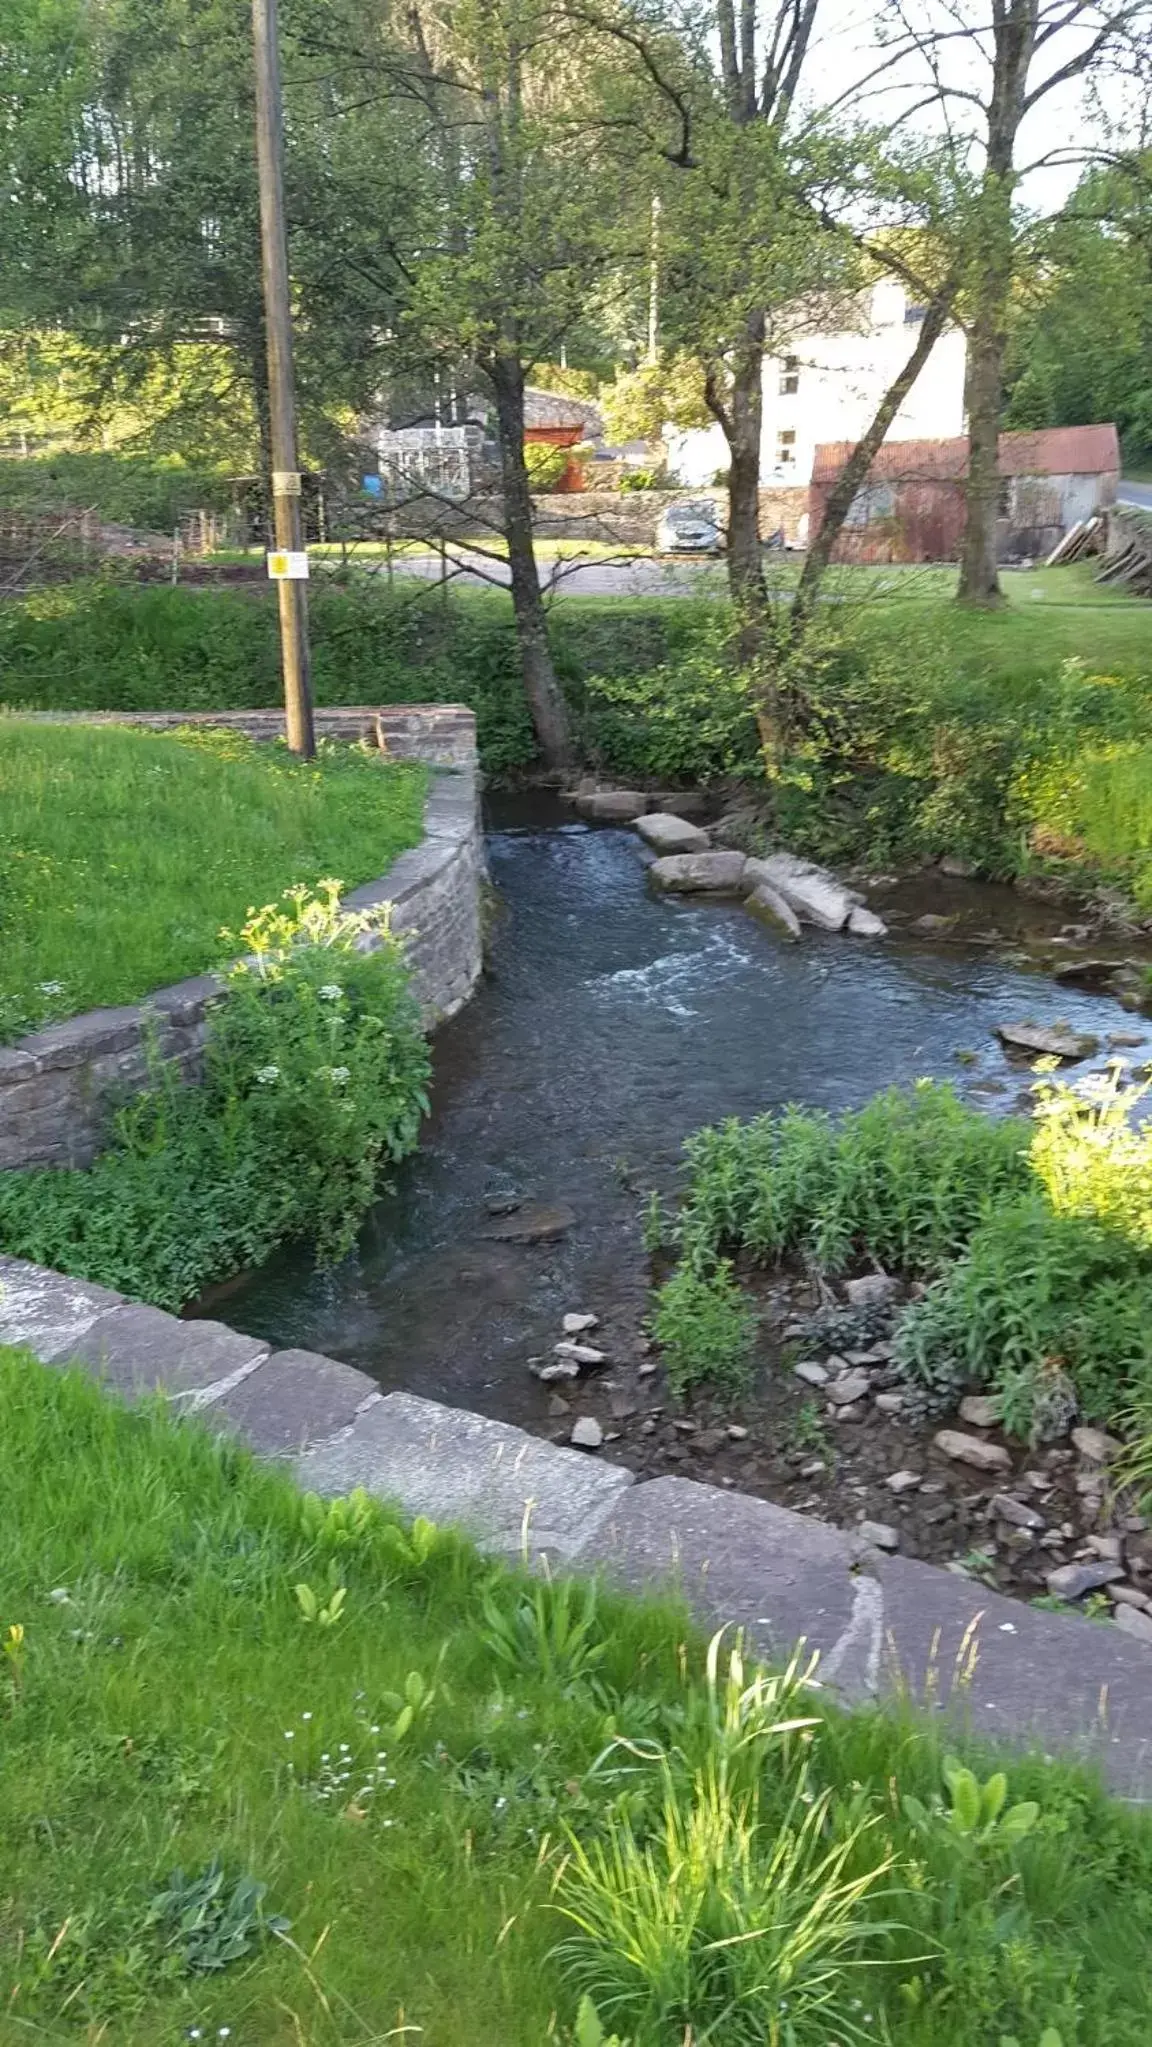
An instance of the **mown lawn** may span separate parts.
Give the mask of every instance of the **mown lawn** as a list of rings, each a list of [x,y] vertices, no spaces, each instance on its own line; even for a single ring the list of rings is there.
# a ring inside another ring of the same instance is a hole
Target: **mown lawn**
[[[1064,1767],[1022,1762],[978,1799],[944,1772],[938,1732],[909,1719],[834,1715],[811,1689],[755,1688],[751,1669],[707,1683],[702,1652],[676,1608],[593,1596],[488,1565],[460,1540],[354,1502],[324,1510],[195,1423],[113,1406],[91,1384],[0,1352],[0,2040],[152,2047],[228,2038],[237,2047],[331,2047],[409,2040],[431,2047],[534,2047],[571,2040],[580,1996],[589,1991],[628,2047],[842,2047],[870,2040],[905,2047],[1145,2047],[1152,2034],[1152,1817],[1113,1803]]]
[[[350,886],[384,873],[399,852],[420,840],[427,770],[417,763],[386,764],[356,749],[328,747],[315,764],[297,762],[282,747],[258,746],[229,731],[157,734],[95,727],[59,728],[0,718],[0,1041],[87,1007],[128,1003],[159,986],[199,972],[229,955],[220,928],[238,928],[250,908],[268,903],[291,885],[333,877]]]

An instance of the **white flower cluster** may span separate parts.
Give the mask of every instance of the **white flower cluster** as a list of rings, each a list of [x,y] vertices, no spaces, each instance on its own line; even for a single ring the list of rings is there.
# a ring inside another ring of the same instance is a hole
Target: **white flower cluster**
[[[254,1076],[257,1082],[262,1085],[272,1085],[280,1076],[280,1068],[274,1064],[270,1064],[256,1070]]]
[[[343,991],[338,984],[330,983],[320,987],[317,992],[320,999],[327,1002],[335,1002],[341,999]]]
[[[302,1758],[298,1749],[286,1767],[291,1784],[319,1804],[345,1807],[351,1803],[362,1809],[379,1794],[394,1789],[396,1780],[389,1774],[386,1751],[378,1748],[365,1754],[369,1742],[379,1737],[381,1730],[377,1723],[368,1723],[358,1716],[356,1744],[342,1740],[334,1750],[325,1749],[312,1761]],[[301,1746],[307,1744],[312,1713],[301,1714]],[[284,1740],[289,1743],[297,1741],[298,1729],[284,1729]],[[395,1823],[389,1818],[382,1823],[390,1827]]]

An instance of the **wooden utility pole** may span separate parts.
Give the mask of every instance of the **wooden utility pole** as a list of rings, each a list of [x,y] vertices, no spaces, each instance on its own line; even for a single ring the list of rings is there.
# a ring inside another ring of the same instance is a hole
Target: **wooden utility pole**
[[[283,118],[276,0],[252,0],[263,283],[268,366],[275,552],[306,561],[298,463],[287,246],[283,188]],[[315,754],[306,583],[300,576],[286,575],[277,581],[288,746],[294,753],[310,758]]]

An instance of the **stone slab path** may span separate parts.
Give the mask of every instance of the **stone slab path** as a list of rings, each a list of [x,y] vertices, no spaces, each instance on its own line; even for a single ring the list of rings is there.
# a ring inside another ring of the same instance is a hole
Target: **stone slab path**
[[[400,1392],[384,1396],[365,1375],[338,1361],[301,1350],[275,1351],[212,1321],[186,1321],[125,1300],[113,1291],[0,1257],[0,1343],[25,1347],[46,1366],[81,1366],[127,1400],[160,1388],[182,1409],[246,1442],[257,1454],[288,1460],[302,1485],[330,1496],[361,1486],[409,1513],[459,1525],[491,1553],[597,1573],[635,1591],[678,1589],[705,1625],[739,1625],[760,1654],[785,1659],[799,1642],[818,1657],[815,1676],[848,1703],[903,1696],[933,1711],[959,1715],[976,1735],[1096,1760],[1116,1792],[1152,1799],[1152,1649],[1110,1625],[1022,1605],[936,1567],[861,1547],[860,1537],[754,1497],[671,1476],[638,1483],[630,1471],[474,1414]]]

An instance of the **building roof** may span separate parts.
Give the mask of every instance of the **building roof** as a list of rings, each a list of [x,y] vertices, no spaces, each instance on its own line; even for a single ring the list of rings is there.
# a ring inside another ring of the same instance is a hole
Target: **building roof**
[[[1116,425],[1108,424],[1001,433],[999,443],[999,473],[1004,476],[1120,473],[1120,454]],[[961,480],[968,474],[968,437],[950,439],[885,442],[871,465],[870,477],[905,481]],[[817,445],[812,472],[813,483],[832,483],[854,450],[851,441]]]
[[[604,422],[598,406],[591,401],[528,386],[524,393],[526,429],[579,427],[588,438],[600,438],[604,431]]]

